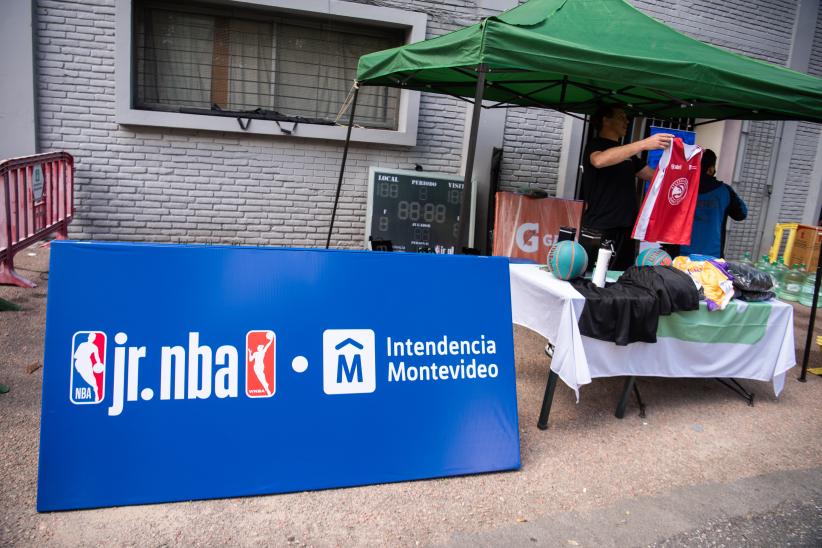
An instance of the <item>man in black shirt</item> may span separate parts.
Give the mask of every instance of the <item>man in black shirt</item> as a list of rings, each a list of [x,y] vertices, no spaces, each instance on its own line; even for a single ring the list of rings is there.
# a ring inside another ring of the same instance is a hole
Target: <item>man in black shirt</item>
[[[613,241],[615,255],[611,263],[611,269],[624,270],[633,264],[636,256],[635,243],[630,236],[638,211],[636,195],[635,178],[650,180],[653,176],[654,170],[641,162],[637,154],[643,151],[667,148],[675,137],[671,134],[660,133],[643,140],[625,145],[618,144],[627,132],[628,118],[622,108],[614,105],[603,105],[593,114],[591,122],[598,135],[587,144],[583,159],[582,196],[586,203],[582,221],[582,230],[601,234],[602,239]],[[588,250],[590,264],[596,261],[596,251]]]

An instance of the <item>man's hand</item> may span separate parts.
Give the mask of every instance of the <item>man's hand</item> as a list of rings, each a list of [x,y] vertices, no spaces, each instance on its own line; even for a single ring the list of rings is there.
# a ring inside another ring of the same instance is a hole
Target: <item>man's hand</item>
[[[663,133],[658,133],[641,141],[642,149],[646,151],[669,148],[675,136],[671,134]]]
[[[660,133],[643,140],[591,153],[590,160],[592,166],[598,169],[618,164],[643,151],[669,148],[675,135],[664,133]]]

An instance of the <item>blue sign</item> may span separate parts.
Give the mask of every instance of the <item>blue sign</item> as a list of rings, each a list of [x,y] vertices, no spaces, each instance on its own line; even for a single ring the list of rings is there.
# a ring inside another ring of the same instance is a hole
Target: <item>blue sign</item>
[[[650,129],[650,135],[654,135],[660,133],[666,133],[671,134],[682,139],[685,144],[694,145],[697,133],[690,131],[652,126]],[[656,170],[663,153],[662,149],[649,151],[647,164],[652,168]]]
[[[55,241],[52,245],[46,330],[37,510],[46,511],[276,493],[516,469],[520,463],[508,265],[505,258],[369,252]]]

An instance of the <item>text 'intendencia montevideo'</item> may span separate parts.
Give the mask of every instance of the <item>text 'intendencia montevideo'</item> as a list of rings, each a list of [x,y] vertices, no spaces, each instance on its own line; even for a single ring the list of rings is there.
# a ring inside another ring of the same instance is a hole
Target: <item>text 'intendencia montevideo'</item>
[[[469,340],[453,340],[444,335],[441,339],[421,341],[394,340],[390,337],[386,339],[388,362],[388,382],[429,381],[496,378],[500,372],[496,362],[496,342],[482,335],[479,339]],[[397,360],[397,358],[423,358],[423,363],[407,364],[405,359]],[[429,363],[425,358],[433,358]]]

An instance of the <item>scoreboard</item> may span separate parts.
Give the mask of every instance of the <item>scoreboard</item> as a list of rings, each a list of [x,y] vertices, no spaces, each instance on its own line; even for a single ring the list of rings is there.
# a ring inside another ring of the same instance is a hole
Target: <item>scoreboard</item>
[[[464,179],[459,175],[440,173],[386,169],[371,167],[369,171],[368,202],[365,245],[369,248],[369,236],[376,240],[390,240],[395,251],[428,252],[451,254],[460,252],[459,233],[459,218],[464,192]],[[476,181],[472,185],[469,230],[469,246],[473,245],[474,233],[474,213],[476,198]]]

